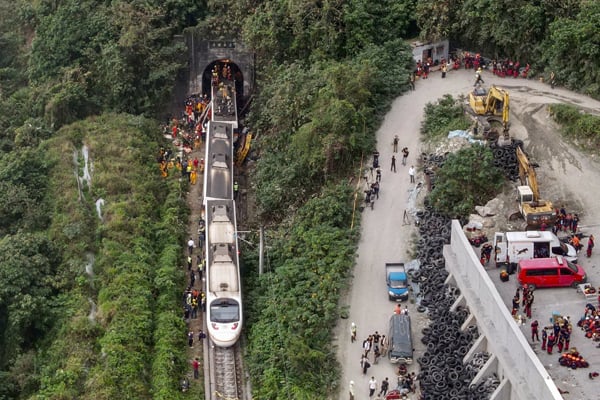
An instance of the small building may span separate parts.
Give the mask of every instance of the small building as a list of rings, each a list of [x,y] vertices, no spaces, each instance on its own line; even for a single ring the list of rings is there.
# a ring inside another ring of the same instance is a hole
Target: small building
[[[449,41],[447,39],[434,42],[423,42],[417,41],[411,42],[412,51],[415,62],[425,61],[431,58],[433,65],[438,65],[442,59],[449,60]]]

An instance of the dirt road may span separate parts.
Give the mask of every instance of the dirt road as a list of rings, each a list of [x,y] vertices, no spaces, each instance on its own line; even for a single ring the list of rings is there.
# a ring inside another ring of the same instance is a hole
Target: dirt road
[[[419,130],[425,104],[436,100],[448,92],[456,97],[467,94],[473,88],[474,78],[473,70],[450,71],[444,80],[439,73],[433,73],[429,79],[416,81],[416,90],[397,98],[377,134],[382,170],[381,192],[373,210],[364,210],[362,217],[362,232],[354,274],[354,283],[346,300],[350,310],[349,318],[341,321],[337,328],[338,346],[338,358],[342,366],[342,377],[340,383],[340,399],[348,399],[348,384],[352,379],[355,383],[356,400],[368,399],[368,382],[372,375],[379,383],[388,376],[394,388],[396,380],[395,369],[386,358],[370,368],[367,374],[363,375],[359,364],[362,340],[375,331],[387,334],[387,322],[395,305],[388,300],[384,274],[384,262],[409,260],[416,233],[413,225],[403,225],[403,210],[410,210],[418,193],[417,184],[424,180],[421,171],[417,172],[416,184],[409,183],[408,168],[417,164],[418,155],[423,151],[419,136]],[[484,73],[485,86],[493,84],[506,88],[511,95],[511,135],[525,142],[525,148],[540,165],[538,175],[542,196],[580,214],[583,229],[591,230],[600,225],[600,210],[594,206],[600,195],[600,167],[594,157],[584,154],[573,146],[563,142],[545,108],[548,103],[567,102],[600,112],[600,102],[560,88],[552,90],[548,85],[532,80],[493,77],[490,73]],[[408,147],[410,152],[406,167],[400,164],[401,154],[397,153],[397,173],[390,171],[393,135],[400,137],[399,148]],[[409,303],[413,322],[413,331],[416,335],[427,323],[423,315],[416,312],[414,305]],[[357,343],[351,344],[349,338],[350,322],[355,322],[358,327]],[[590,279],[596,287],[600,283],[600,274],[597,267]],[[416,351],[415,359],[423,353],[422,345],[417,335],[415,342]],[[599,261],[594,255],[586,264]],[[416,372],[417,364],[412,367]]]

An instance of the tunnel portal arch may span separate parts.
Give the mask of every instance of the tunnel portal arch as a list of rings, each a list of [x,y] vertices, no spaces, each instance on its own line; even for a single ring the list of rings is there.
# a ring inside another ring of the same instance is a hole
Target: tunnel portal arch
[[[189,72],[188,95],[199,94],[206,94],[210,96],[211,72],[215,65],[220,66],[226,63],[230,65],[235,82],[238,107],[246,104],[254,89],[254,68],[255,64],[254,53],[247,50],[243,44],[232,40],[208,40],[201,38],[199,33],[192,31],[186,34],[185,38],[188,49],[189,61]]]
[[[243,105],[244,95],[244,76],[240,67],[235,63],[228,59],[220,59],[212,62],[205,67],[202,73],[202,80],[201,84],[202,92],[201,94],[211,97],[211,82],[213,78],[213,74],[215,67],[219,80],[223,80],[225,79],[234,81],[238,109]],[[228,66],[230,73],[226,73]]]

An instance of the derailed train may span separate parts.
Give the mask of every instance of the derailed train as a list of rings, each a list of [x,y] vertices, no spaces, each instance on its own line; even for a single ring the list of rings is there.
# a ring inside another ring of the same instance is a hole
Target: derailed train
[[[209,337],[217,347],[230,347],[236,343],[241,333],[243,319],[237,234],[236,211],[233,186],[234,182],[234,130],[237,126],[237,117],[234,113],[230,115],[224,115],[213,108],[213,114],[207,128],[204,185],[204,203],[206,227],[206,316]],[[213,103],[223,95],[213,88]],[[231,91],[227,94],[235,96],[235,92]]]

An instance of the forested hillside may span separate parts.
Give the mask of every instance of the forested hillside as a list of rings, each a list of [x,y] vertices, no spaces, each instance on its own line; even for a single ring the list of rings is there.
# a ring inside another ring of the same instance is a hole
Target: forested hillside
[[[178,296],[184,284],[180,263],[187,212],[178,180],[162,180],[153,159],[163,144],[159,125],[188,55],[177,35],[194,27],[205,38],[240,40],[256,52],[257,91],[246,123],[260,136],[255,148],[259,159],[250,175],[259,218],[267,225],[271,248],[267,275],[255,276],[256,253],[249,247],[242,254],[246,262],[246,307],[249,312],[247,363],[256,397],[263,399],[324,399],[339,373],[330,341],[331,328],[341,313],[338,303],[353,264],[358,224],[351,230],[353,191],[348,179],[374,147],[374,132],[392,100],[406,89],[413,62],[406,38],[447,36],[461,46],[491,57],[520,59],[540,75],[555,70],[559,84],[599,97],[600,3],[590,0],[513,1],[457,0],[440,2],[344,0],[300,1],[216,0],[0,0],[0,347],[0,399],[171,399],[180,397],[178,381],[186,367],[184,339]]]

